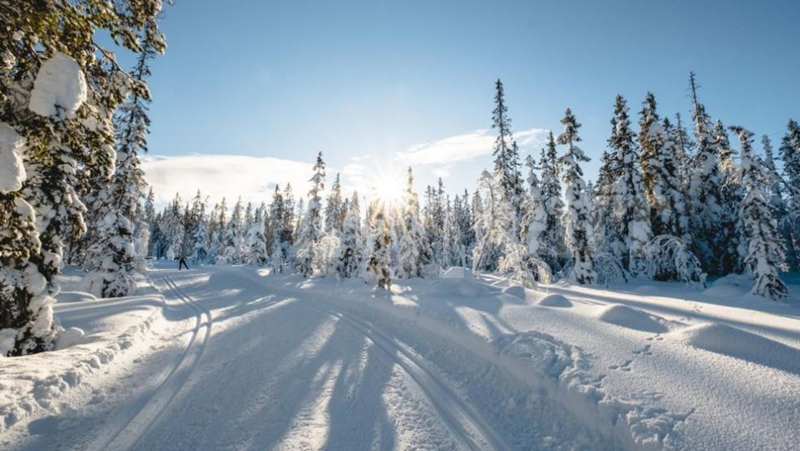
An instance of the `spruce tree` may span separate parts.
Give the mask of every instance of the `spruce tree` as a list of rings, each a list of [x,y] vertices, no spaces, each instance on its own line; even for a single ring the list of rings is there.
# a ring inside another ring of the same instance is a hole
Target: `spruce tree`
[[[775,218],[778,222],[779,229],[786,251],[786,263],[789,270],[794,270],[798,269],[798,259],[794,241],[793,242],[791,224],[789,219],[783,186],[785,183],[776,168],[775,164],[773,147],[771,141],[767,135],[763,135],[761,141],[764,152],[764,161],[769,181],[768,191],[771,205],[774,207]]]
[[[697,145],[697,153],[693,156],[688,185],[688,195],[692,248],[707,272],[717,274],[721,272],[718,258],[722,253],[721,235],[719,231],[719,225],[722,218],[722,209],[720,199],[720,194],[722,183],[719,170],[719,158],[717,144],[709,117],[706,112],[705,107],[697,98],[697,89],[693,72],[690,77],[693,108],[694,132]]]
[[[539,163],[541,170],[541,195],[546,217],[546,226],[541,238],[543,245],[539,253],[552,270],[556,271],[560,269],[564,262],[565,255],[563,226],[561,222],[564,209],[560,179],[556,142],[551,130],[548,135],[546,150],[543,150]]]
[[[635,275],[641,273],[643,268],[644,248],[651,239],[650,213],[646,201],[639,163],[639,157],[629,119],[627,103],[621,95],[616,95],[614,117],[612,121],[612,135],[609,141],[609,146],[616,155],[619,178],[614,182],[613,203],[612,245],[610,249],[619,260],[624,268]]]
[[[492,128],[497,130],[497,137],[495,141],[493,151],[494,159],[494,176],[499,184],[503,196],[514,208],[515,214],[519,214],[519,209],[524,191],[520,170],[519,151],[510,129],[511,120],[508,116],[508,109],[505,103],[504,94],[504,87],[499,78],[496,82],[495,107],[492,118],[493,122]]]
[[[779,151],[783,164],[783,172],[785,183],[787,199],[787,221],[795,248],[796,249],[800,240],[800,126],[797,121],[790,119],[787,126],[787,131],[782,139]]]
[[[407,182],[402,213],[402,222],[404,230],[401,236],[399,246],[397,276],[401,278],[424,277],[425,268],[430,258],[430,248],[425,231],[420,222],[418,196],[413,190],[413,172],[409,166],[407,173]]]
[[[685,214],[685,208],[679,163],[676,153],[677,146],[674,140],[674,132],[668,119],[661,120],[657,112],[657,106],[653,93],[648,93],[640,114],[640,123],[639,142],[641,147],[640,160],[642,168],[642,178],[649,207],[653,236],[668,235],[681,238],[684,229],[681,221]]]
[[[721,121],[717,120],[714,130],[714,136],[718,151],[720,175],[722,182],[720,190],[720,201],[721,213],[717,231],[719,243],[717,258],[719,262],[719,271],[724,274],[741,271],[742,259],[745,253],[744,249],[740,249],[740,234],[739,230],[740,224],[739,209],[742,203],[743,195],[740,174],[734,159],[736,153],[730,144],[726,130]]]
[[[325,164],[322,158],[322,153],[320,152],[313,168],[314,174],[310,180],[311,184],[309,195],[307,210],[301,228],[301,234],[298,238],[296,262],[298,271],[305,277],[313,275],[316,263],[315,252],[317,244],[322,236],[322,227],[321,194],[324,189],[325,173]]]
[[[358,197],[358,193],[354,191],[352,200],[349,204],[346,218],[344,222],[336,270],[337,273],[340,278],[351,278],[357,275],[357,273],[363,259],[363,240],[361,235],[360,214],[360,207]]]
[[[388,291],[391,289],[390,258],[390,252],[392,245],[391,236],[385,218],[383,211],[378,211],[375,217],[375,227],[369,240],[370,246],[370,252],[366,269],[367,275],[376,283],[377,287]]]
[[[566,208],[564,216],[566,246],[571,256],[570,267],[570,279],[580,284],[590,284],[596,282],[597,276],[593,269],[591,234],[591,227],[585,191],[586,187],[583,178],[583,172],[579,164],[590,160],[576,144],[581,141],[577,131],[580,126],[569,107],[565,112],[565,116],[561,121],[564,126],[564,131],[558,137],[558,143],[567,146],[567,151],[559,159],[560,171],[565,186]]]
[[[770,179],[765,170],[765,165],[755,154],[752,147],[753,133],[741,127],[732,127],[731,130],[739,136],[741,148],[741,158],[740,177],[745,192],[740,211],[742,238],[747,251],[744,260],[744,265],[756,282],[751,293],[777,300],[787,297],[788,292],[787,287],[779,277],[779,271],[784,267],[784,249],[778,230],[777,222],[774,218],[774,208],[770,203],[767,193],[767,189]]]
[[[340,179],[340,175],[337,173],[335,180],[331,187],[330,193],[328,197],[325,212],[325,226],[324,230],[326,234],[340,234],[342,230],[344,217],[342,211],[343,206]]]

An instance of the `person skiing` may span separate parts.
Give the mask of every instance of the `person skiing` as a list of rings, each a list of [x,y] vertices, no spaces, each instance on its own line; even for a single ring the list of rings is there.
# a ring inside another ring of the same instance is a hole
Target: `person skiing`
[[[183,266],[184,267],[188,270],[189,269],[185,256],[181,255],[179,259],[179,272]]]

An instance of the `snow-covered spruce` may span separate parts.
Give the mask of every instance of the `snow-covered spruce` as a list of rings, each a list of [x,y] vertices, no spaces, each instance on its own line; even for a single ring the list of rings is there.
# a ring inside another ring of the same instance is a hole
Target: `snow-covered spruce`
[[[651,228],[654,235],[671,235],[679,238],[686,229],[686,216],[679,162],[672,126],[668,119],[661,120],[658,114],[656,101],[653,93],[648,93],[640,114],[639,142],[641,147],[640,160],[642,171],[642,179],[650,211]]]
[[[317,263],[315,256],[316,247],[318,242],[322,236],[322,215],[321,194],[324,189],[325,175],[325,164],[322,158],[322,153],[320,152],[313,168],[314,174],[310,180],[311,184],[309,195],[307,210],[302,222],[297,239],[297,248],[296,263],[298,272],[306,277],[313,275]]]
[[[365,271],[365,278],[370,282],[375,284],[378,288],[390,290],[391,286],[390,254],[392,243],[391,235],[383,211],[378,211],[375,217],[375,223],[372,234],[368,240],[369,254]]]
[[[566,210],[564,216],[566,246],[572,259],[568,264],[570,269],[569,278],[579,284],[590,284],[596,282],[597,276],[593,269],[591,234],[591,227],[585,191],[586,187],[582,177],[583,172],[578,162],[590,161],[576,143],[582,141],[577,131],[580,126],[569,107],[561,121],[564,126],[564,131],[558,137],[558,142],[567,146],[567,151],[559,159],[563,181],[565,186]]]
[[[417,195],[413,190],[413,172],[409,166],[407,174],[407,183],[402,211],[402,224],[404,229],[399,243],[397,277],[402,278],[423,277],[430,258],[429,243],[419,217],[419,205]]]
[[[361,216],[358,193],[354,192],[351,202],[349,202],[347,212],[343,227],[336,266],[336,272],[340,278],[351,278],[357,276],[363,257],[364,252],[361,231],[360,216]]]
[[[620,261],[623,267],[633,275],[639,275],[644,269],[644,248],[651,239],[651,231],[649,210],[646,203],[639,164],[639,160],[633,133],[630,127],[627,103],[621,95],[617,94],[612,121],[612,135],[609,141],[609,146],[616,155],[618,166],[618,177],[613,184],[613,225],[609,228],[612,236],[607,239],[614,244],[609,249]]]
[[[769,176],[765,173],[764,164],[754,153],[752,146],[753,142],[753,133],[741,127],[732,127],[731,130],[738,135],[741,147],[741,157],[740,178],[745,192],[740,211],[740,219],[742,223],[742,240],[747,250],[744,262],[747,271],[753,276],[755,283],[751,293],[773,299],[781,299],[787,296],[787,287],[779,277],[779,271],[783,268],[784,250],[778,231],[777,222],[773,217],[774,208],[770,203],[766,193]]]

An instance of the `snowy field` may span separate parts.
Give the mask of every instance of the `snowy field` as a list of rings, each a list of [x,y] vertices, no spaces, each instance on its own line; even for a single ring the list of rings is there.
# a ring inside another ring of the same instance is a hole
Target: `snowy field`
[[[139,296],[100,300],[81,292],[80,274],[67,270],[55,312],[64,327],[80,327],[87,335],[62,338],[58,351],[2,360],[0,367],[0,450],[204,450],[281,449],[292,450],[429,449],[434,450],[631,449],[791,450],[800,442],[800,313],[796,297],[783,304],[747,296],[751,282],[733,276],[718,280],[705,290],[672,283],[629,284],[608,289],[555,285],[535,291],[510,286],[497,276],[474,277],[452,269],[439,279],[398,281],[391,294],[374,291],[362,282],[275,276],[255,267],[202,267],[180,272],[163,263],[139,280]]]

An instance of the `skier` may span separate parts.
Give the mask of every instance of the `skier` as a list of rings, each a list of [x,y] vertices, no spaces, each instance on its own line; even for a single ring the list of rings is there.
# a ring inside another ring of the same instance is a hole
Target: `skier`
[[[183,266],[184,267],[188,270],[189,269],[185,256],[181,255],[181,256],[179,259],[179,272]]]

